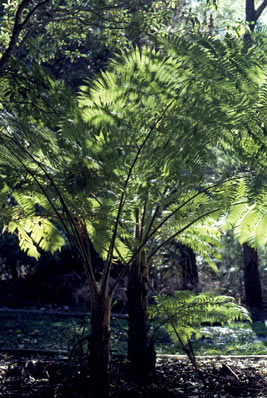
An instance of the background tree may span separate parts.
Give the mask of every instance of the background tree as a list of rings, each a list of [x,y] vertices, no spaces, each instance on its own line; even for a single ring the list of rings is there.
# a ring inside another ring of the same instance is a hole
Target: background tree
[[[267,4],[266,0],[261,1],[260,3],[259,1],[256,8],[255,0],[246,0],[246,9],[245,7],[246,15],[246,20],[250,29],[251,32],[253,32],[257,23],[257,22],[267,6]]]
[[[246,28],[246,24],[249,28],[250,32],[254,31],[257,24],[262,24],[266,16],[266,1],[242,0],[238,0],[234,2],[227,0],[220,0],[212,2],[201,1],[193,2],[191,12],[195,17],[195,22],[198,30],[213,35],[223,36],[227,33],[241,37],[244,35]]]
[[[169,24],[172,17],[181,7],[182,1],[143,1],[138,0],[132,1],[122,0],[118,3],[108,0],[88,2],[81,0],[77,1],[67,0],[63,2],[56,0],[22,0],[24,1],[3,2],[0,9],[0,17],[2,21],[0,47],[1,51],[0,66],[0,76],[6,69],[13,56],[31,62],[46,64],[57,77],[66,79],[77,88],[77,78],[80,82],[83,78],[88,77],[88,72],[92,74],[104,68],[106,62],[116,49],[127,47],[134,43],[143,43],[148,40],[149,36]]]
[[[245,294],[246,298],[246,302],[249,307],[261,310],[263,306],[262,292],[261,285],[259,270],[258,254],[255,248],[250,248],[246,241],[243,245],[244,263]],[[263,0],[256,9],[254,0],[246,0],[246,21],[251,31],[244,36],[245,40],[250,40],[251,32],[254,32],[257,22],[267,5],[267,1]],[[260,316],[257,313],[256,317]]]

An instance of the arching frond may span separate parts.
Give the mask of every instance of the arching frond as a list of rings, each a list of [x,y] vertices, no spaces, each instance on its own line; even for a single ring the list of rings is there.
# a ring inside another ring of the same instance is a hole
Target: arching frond
[[[233,297],[223,296],[217,296],[209,292],[203,292],[197,295],[190,291],[176,291],[173,297],[163,295],[154,298],[156,304],[150,308],[150,317],[156,318],[158,325],[164,325],[173,341],[177,343],[177,333],[184,344],[188,343],[192,336],[200,339],[203,335],[201,331],[202,324],[207,322],[211,324],[216,323],[224,324],[237,320],[251,320],[247,310],[234,302]]]

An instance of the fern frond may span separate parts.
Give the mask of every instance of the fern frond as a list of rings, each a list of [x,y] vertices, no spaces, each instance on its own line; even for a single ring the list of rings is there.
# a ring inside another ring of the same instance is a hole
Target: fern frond
[[[5,228],[8,232],[12,233],[16,232],[18,236],[20,248],[28,254],[28,255],[38,259],[40,255],[38,248],[54,253],[56,250],[60,250],[65,243],[65,241],[62,235],[52,222],[51,223],[48,219],[36,216],[35,218],[30,218],[20,219],[16,221],[11,221]]]
[[[234,302],[233,297],[223,296],[217,296],[209,292],[203,292],[197,295],[190,291],[180,291],[175,293],[173,297],[163,295],[154,297],[156,304],[150,308],[150,316],[156,319],[158,324],[163,325],[167,324],[167,331],[174,342],[177,342],[177,334],[173,329],[174,327],[185,345],[192,337],[198,338],[202,337],[201,329],[201,325],[207,322],[211,324],[220,322],[222,324],[229,323],[236,320],[251,320],[247,310]]]

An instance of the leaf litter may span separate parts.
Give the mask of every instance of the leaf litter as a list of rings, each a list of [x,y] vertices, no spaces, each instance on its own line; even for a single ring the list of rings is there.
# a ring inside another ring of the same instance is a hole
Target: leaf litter
[[[145,380],[134,378],[129,370],[129,364],[123,357],[117,355],[112,358],[111,375],[111,398],[150,398],[168,398],[183,397],[196,398],[205,397],[209,398],[254,397],[263,398],[267,396],[267,382],[266,378],[267,368],[267,359],[257,358],[225,358],[221,359],[217,357],[198,359],[199,373],[194,370],[186,358],[171,358],[159,357],[156,366],[156,374]],[[27,357],[0,355],[0,398],[31,398],[35,397],[44,398],[81,398],[90,397],[90,380],[88,376],[86,359],[75,361],[70,369],[67,359],[36,356]]]

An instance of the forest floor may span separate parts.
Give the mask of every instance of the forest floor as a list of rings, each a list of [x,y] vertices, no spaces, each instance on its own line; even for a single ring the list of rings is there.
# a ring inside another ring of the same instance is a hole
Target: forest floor
[[[167,358],[163,357],[158,358],[155,375],[148,380],[140,380],[134,379],[129,375],[128,362],[115,355],[112,362],[111,375],[111,398],[161,398],[188,397],[192,398],[203,397],[222,397],[267,397],[267,358],[215,358],[198,359],[199,372],[196,372],[186,358],[176,357]],[[66,359],[56,359],[51,357],[0,355],[0,398],[7,398],[89,398],[90,380],[87,375],[86,369],[77,362],[73,363],[71,369]]]
[[[215,397],[225,398],[238,397],[267,397],[267,322],[244,324],[235,323],[229,327],[204,327],[205,336],[199,341],[193,342],[199,371],[194,370],[187,357],[179,355],[165,355],[179,352],[176,345],[171,343],[164,331],[158,337],[158,355],[156,373],[148,380],[140,380],[132,378],[126,358],[127,339],[126,318],[115,317],[113,321],[111,381],[111,398],[128,398]],[[73,345],[79,338],[88,333],[88,319],[47,315],[3,312],[0,316],[0,398],[90,398],[90,380],[88,376],[88,367],[82,350],[71,363],[67,359]]]

